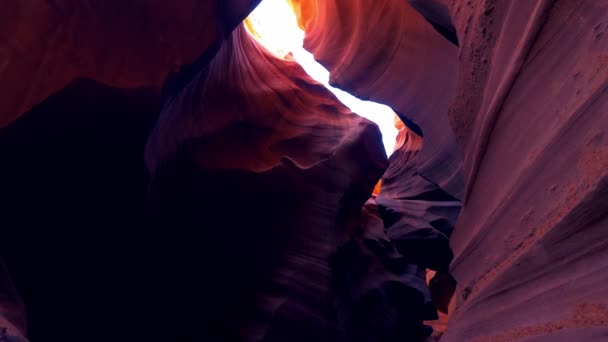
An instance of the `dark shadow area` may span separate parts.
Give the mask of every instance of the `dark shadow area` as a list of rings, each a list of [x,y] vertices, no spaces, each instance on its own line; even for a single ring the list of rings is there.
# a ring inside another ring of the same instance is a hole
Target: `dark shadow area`
[[[446,4],[442,3],[441,1],[431,0],[408,0],[411,6],[423,16],[433,27],[436,31],[453,44],[457,46],[459,45],[457,34],[452,21],[449,9]]]
[[[145,146],[160,110],[160,96],[156,91],[115,89],[89,80],[79,80],[72,83],[0,132],[0,205],[2,209],[0,250],[16,286],[26,305],[28,334],[33,341],[238,341],[238,323],[256,318],[263,322],[271,319],[253,311],[257,290],[286,295],[284,288],[273,286],[270,272],[286,260],[283,251],[291,222],[312,200],[305,195],[308,185],[294,180],[291,172],[281,168],[264,174],[226,171],[203,172],[192,161],[192,149],[184,147],[175,159],[165,164],[152,183],[143,160]],[[301,331],[301,342],[322,338],[325,331],[305,329],[299,325],[319,326],[318,322],[294,322],[288,324]],[[332,302],[321,296],[322,301],[314,306],[328,311]],[[301,236],[292,236],[291,241],[297,241]]]
[[[28,317],[28,332],[32,341],[102,340],[122,331],[126,327],[136,325],[139,318],[133,315],[140,301],[145,301],[138,278],[142,263],[147,262],[133,248],[140,240],[145,226],[146,196],[148,176],[143,160],[143,152],[147,138],[159,112],[159,97],[157,92],[146,89],[116,89],[88,80],[77,80],[30,111],[0,132],[0,206],[2,210],[0,251],[8,266],[16,286],[26,305]]]

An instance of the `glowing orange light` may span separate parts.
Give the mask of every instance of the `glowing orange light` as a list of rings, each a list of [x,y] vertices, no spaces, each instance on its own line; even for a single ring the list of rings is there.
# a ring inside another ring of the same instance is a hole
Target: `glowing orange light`
[[[372,102],[361,100],[341,90],[329,86],[329,72],[315,60],[312,54],[303,48],[303,43],[305,34],[304,30],[314,17],[316,10],[316,1],[310,0],[263,0],[245,21],[244,25],[254,38],[260,42],[264,47],[278,58],[293,60],[299,63],[311,77],[328,88],[338,99],[355,113],[375,122],[382,132],[383,142],[388,156],[392,153],[397,133],[393,121],[394,111],[389,107]]]

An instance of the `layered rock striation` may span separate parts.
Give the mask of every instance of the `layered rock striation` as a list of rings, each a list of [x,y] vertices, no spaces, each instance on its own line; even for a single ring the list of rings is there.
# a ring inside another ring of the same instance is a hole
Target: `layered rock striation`
[[[110,86],[122,88],[161,87],[169,74],[178,70],[181,66],[198,62],[197,58],[210,48],[218,45],[247,15],[260,0],[203,1],[182,1],[177,7],[173,2],[162,0],[143,2],[128,0],[120,3],[86,0],[55,1],[49,0],[30,1],[7,1],[3,3],[0,19],[0,86],[4,94],[0,100],[0,127],[3,127],[76,79],[89,78]]]
[[[340,338],[331,298],[329,258],[348,238],[363,205],[387,165],[377,125],[353,114],[323,86],[312,80],[295,61],[275,57],[266,50],[241,26],[235,30],[208,65],[198,71],[187,86],[167,100],[146,147],[146,161],[151,174],[151,196],[162,221],[173,224],[181,237],[174,241],[177,265],[197,259],[198,267],[181,268],[177,286],[188,286],[180,294],[179,314],[183,320],[212,322],[232,328],[228,330],[206,323],[208,338],[222,338],[233,331],[235,339],[258,341],[290,341],[333,340]]]
[[[310,0],[293,3],[297,13],[308,13],[300,20],[306,31],[304,47],[313,53],[316,59],[330,71],[330,84],[347,91],[363,99],[368,99],[388,105],[395,110],[403,121],[425,138],[425,144],[419,155],[417,169],[419,173],[457,199],[462,199],[463,183],[461,157],[447,117],[448,108],[455,95],[458,72],[458,47],[444,37],[406,1],[387,0],[377,1],[358,0],[354,1],[338,0],[327,1]]]
[[[271,55],[239,24],[257,1],[165,3],[39,1],[7,1],[0,17],[0,84],[5,94],[0,101],[0,206],[2,210],[0,255],[8,267],[0,266],[0,338],[50,340],[346,341],[424,340],[432,331],[422,322],[437,319],[437,310],[447,314],[436,326],[442,341],[604,341],[607,333],[608,161],[606,84],[608,68],[606,35],[608,6],[599,1],[545,0],[535,2],[418,0],[289,0],[306,35],[305,46],[330,72],[331,83],[360,97],[391,105],[402,120],[396,151],[387,161],[377,126],[351,112],[292,60]],[[379,179],[382,185],[377,196],[371,193]],[[427,269],[436,273],[427,286]]]
[[[450,119],[463,152],[466,189],[465,203],[451,240],[455,257],[450,268],[459,284],[445,341],[598,341],[606,339],[607,293],[605,270],[608,265],[607,245],[607,194],[606,92],[607,70],[605,29],[608,7],[603,3],[591,1],[542,1],[521,3],[493,1],[453,2],[450,8],[460,43],[458,92],[450,111]]]

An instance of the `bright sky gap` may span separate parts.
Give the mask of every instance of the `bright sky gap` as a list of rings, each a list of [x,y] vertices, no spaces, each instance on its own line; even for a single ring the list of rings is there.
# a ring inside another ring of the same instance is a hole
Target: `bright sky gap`
[[[322,65],[315,61],[313,55],[303,48],[304,33],[298,26],[296,17],[286,0],[263,0],[251,14],[249,20],[260,37],[256,37],[267,49],[280,56],[284,56],[291,52],[294,58],[314,80],[324,85],[344,104],[353,112],[374,122],[378,125],[382,133],[383,143],[388,156],[392,153],[398,131],[394,126],[394,112],[390,107],[373,102],[361,100],[344,91],[329,86],[329,73]]]

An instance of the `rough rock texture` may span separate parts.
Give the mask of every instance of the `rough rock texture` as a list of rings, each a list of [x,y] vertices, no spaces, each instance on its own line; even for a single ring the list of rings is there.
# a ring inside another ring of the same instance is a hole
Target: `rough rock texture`
[[[466,202],[453,234],[451,243],[455,256],[451,269],[459,284],[454,304],[456,308],[442,341],[605,341],[608,337],[608,198],[608,99],[606,90],[608,77],[608,3],[600,1],[559,0],[555,1],[452,1],[451,12],[460,40],[460,77],[456,99],[450,111],[450,117],[463,150],[466,181]]]
[[[177,298],[174,311],[179,320],[196,326],[205,321],[202,336],[216,340],[235,339],[257,341],[336,341],[339,331],[331,295],[329,258],[348,238],[357,223],[361,208],[386,167],[386,159],[377,125],[351,113],[325,88],[311,79],[295,61],[278,59],[263,48],[240,26],[205,68],[201,69],[181,92],[167,101],[147,146],[146,161],[152,175],[151,192],[159,222],[171,223],[176,235],[166,243],[175,252]],[[180,267],[190,260],[197,260],[198,267]]]
[[[330,71],[330,83],[359,97],[386,104],[393,108],[410,127],[419,129],[418,133],[424,135],[425,144],[418,158],[419,164],[416,168],[421,175],[457,199],[462,197],[463,181],[461,171],[461,158],[447,117],[448,107],[455,95],[457,76],[457,47],[437,32],[429,22],[405,1],[397,0],[370,1],[366,0],[309,0],[292,3],[297,11],[314,12],[314,16],[301,24],[306,24],[305,48],[312,52],[317,60]]]
[[[178,7],[174,2],[164,0],[138,1],[132,0],[120,1],[68,0],[56,1],[50,0],[16,1],[10,0],[0,4],[0,88],[3,94],[0,100],[0,128],[4,126],[77,78],[87,77],[111,86],[129,88],[152,86],[159,88],[169,73],[184,64],[192,63],[213,44],[217,45],[249,12],[259,0],[202,1],[192,0],[180,1]]]

